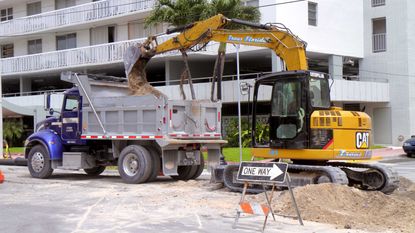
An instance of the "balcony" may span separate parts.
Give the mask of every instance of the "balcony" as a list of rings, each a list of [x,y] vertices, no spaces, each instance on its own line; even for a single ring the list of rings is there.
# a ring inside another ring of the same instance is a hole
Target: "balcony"
[[[83,24],[100,20],[124,16],[140,12],[150,11],[154,7],[156,0],[142,0],[138,1],[132,0],[103,0],[84,4],[58,10],[43,13],[26,17],[18,18],[0,23],[0,35],[4,36],[19,35],[48,31],[59,28],[67,27],[80,24]]]
[[[378,52],[382,52],[386,51],[386,33],[379,33],[377,34],[373,34],[373,41],[372,39],[373,47],[373,51],[374,53]]]
[[[111,43],[77,48],[22,56],[0,59],[1,65],[2,66],[1,73],[2,76],[13,76],[25,74],[31,74],[48,72],[53,71],[61,71],[67,69],[71,69],[111,64],[122,63],[124,53],[129,46],[144,42],[147,38],[139,38],[139,39],[123,41]],[[217,53],[218,43],[213,42],[203,48],[202,55],[216,55]],[[158,37],[158,43],[161,43],[176,35],[176,34],[167,35]],[[172,51],[157,56],[170,56],[179,55],[177,51]],[[235,52],[235,48],[233,46],[229,46],[229,53]],[[240,51],[248,51],[253,49],[245,46]]]
[[[106,44],[56,51],[30,55],[1,59],[2,68],[1,73],[3,76],[12,75],[16,75],[28,73],[44,72],[57,70],[57,71],[69,68],[76,68],[97,65],[102,65],[122,62],[124,53],[128,47],[143,42],[146,38],[140,38],[140,39],[124,41]],[[162,42],[172,37],[170,36],[159,37],[159,42]]]

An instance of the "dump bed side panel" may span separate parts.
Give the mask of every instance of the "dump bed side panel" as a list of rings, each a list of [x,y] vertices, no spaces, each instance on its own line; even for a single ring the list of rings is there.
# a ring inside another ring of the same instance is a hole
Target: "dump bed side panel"
[[[163,117],[165,117],[165,112],[163,109],[164,103],[164,99],[158,99],[151,95],[139,96],[109,97],[97,97],[93,98],[93,103],[96,111],[103,125],[107,135],[161,135],[166,127],[163,123]],[[104,131],[100,125],[99,122],[90,105],[87,102],[83,107],[83,135],[97,135],[104,134]]]
[[[199,100],[186,101],[172,100],[168,102],[169,120],[169,127],[168,132],[171,137],[191,137],[195,138],[204,137],[220,137],[221,130],[220,115],[221,103],[213,103],[209,101],[197,101]]]

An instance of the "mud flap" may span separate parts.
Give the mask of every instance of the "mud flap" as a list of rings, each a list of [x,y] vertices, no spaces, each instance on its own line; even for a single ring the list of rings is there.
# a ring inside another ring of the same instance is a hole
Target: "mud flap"
[[[225,167],[227,167],[224,165],[219,165],[213,169],[210,182],[213,183],[223,183],[224,181],[224,175],[223,177]]]

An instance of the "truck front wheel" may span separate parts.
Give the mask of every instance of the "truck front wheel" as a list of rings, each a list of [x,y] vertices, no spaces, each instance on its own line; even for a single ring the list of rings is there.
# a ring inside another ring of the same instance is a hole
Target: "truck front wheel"
[[[28,157],[28,168],[30,173],[32,177],[44,179],[50,177],[53,171],[51,164],[50,156],[47,150],[41,145],[35,145],[30,151]]]
[[[146,182],[150,176],[153,169],[153,165],[152,158],[149,152],[144,147],[137,145],[130,145],[122,150],[118,159],[118,170],[121,177],[126,183],[132,183],[136,184]]]

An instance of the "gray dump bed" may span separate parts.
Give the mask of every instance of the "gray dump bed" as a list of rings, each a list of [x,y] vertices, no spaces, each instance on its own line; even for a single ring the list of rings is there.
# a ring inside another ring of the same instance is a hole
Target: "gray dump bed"
[[[152,138],[213,139],[217,139],[221,137],[220,111],[221,107],[221,103],[214,103],[208,100],[169,100],[163,97],[158,98],[153,95],[135,96],[129,95],[129,90],[126,83],[91,80],[87,75],[75,74],[70,72],[62,73],[61,79],[65,81],[71,82],[77,85],[82,97],[82,136],[85,138],[140,138],[145,139]]]

